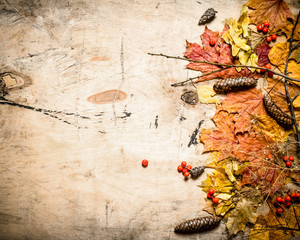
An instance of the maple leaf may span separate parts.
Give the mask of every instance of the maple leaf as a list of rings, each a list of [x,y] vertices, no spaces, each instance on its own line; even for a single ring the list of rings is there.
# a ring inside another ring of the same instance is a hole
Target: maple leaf
[[[255,88],[236,92],[232,92],[228,93],[226,98],[222,101],[222,105],[218,108],[219,111],[224,110],[222,111],[227,111],[230,113],[239,113],[241,116],[241,113],[246,112],[249,114],[261,114],[259,115],[267,114],[265,108],[263,104],[263,97],[261,92],[262,91]]]
[[[230,235],[236,234],[240,231],[244,231],[245,228],[247,223],[250,223],[255,224],[258,215],[256,212],[257,203],[247,200],[243,198],[242,200],[238,202],[237,206],[229,213],[228,220],[226,224],[226,226],[228,230]]]
[[[272,140],[267,138],[263,135],[252,132],[248,133],[236,134],[236,124],[234,120],[234,116],[224,111],[220,111],[214,116],[213,120],[216,125],[217,129],[214,130],[210,129],[203,129],[200,134],[200,141],[204,143],[204,152],[213,151],[220,151],[219,161],[229,157],[233,157],[237,159],[242,162],[248,161],[252,161],[258,158],[263,158],[267,155],[269,151],[267,147]]]
[[[230,44],[225,43],[223,39],[221,39],[221,33],[212,31],[205,27],[205,30],[201,37],[203,47],[196,43],[191,43],[186,40],[186,51],[184,54],[184,56],[191,60],[204,61],[215,63],[219,63],[231,65],[233,64],[237,64],[236,59],[233,58]],[[223,71],[217,72],[200,78],[196,81],[205,81],[217,78],[231,78],[239,76],[245,76],[247,77],[252,76],[257,78],[257,74],[253,74],[247,69],[246,69],[238,73],[234,67],[225,69],[226,67],[219,66],[206,63],[190,62],[186,67],[193,70],[200,71],[204,74],[212,72],[212,71],[221,70]],[[209,45],[210,40],[213,40],[217,43],[213,46]],[[223,32],[228,31],[228,26],[225,24]]]
[[[289,46],[290,44],[286,42],[280,42],[282,43],[278,43],[274,46],[272,48],[270,51],[268,56],[271,63],[279,68],[279,69],[283,74],[285,71],[286,63],[288,55],[289,50]],[[288,71],[288,76],[292,77],[293,78],[300,79],[300,64],[290,58],[288,64],[287,73]],[[298,49],[296,49],[295,55],[291,57],[293,58],[298,57],[297,55]],[[294,83],[300,85],[300,82],[295,82],[294,80]]]
[[[263,67],[267,64],[269,63],[268,55],[271,49],[271,48],[267,42],[265,40],[264,42],[258,45],[256,49],[258,56],[258,66]]]
[[[268,21],[273,31],[275,32],[281,28],[286,25],[288,19],[294,19],[294,16],[287,5],[284,0],[250,0],[245,4],[250,8],[254,10],[249,13],[250,21],[250,22],[255,24],[256,25],[261,24],[266,21]]]

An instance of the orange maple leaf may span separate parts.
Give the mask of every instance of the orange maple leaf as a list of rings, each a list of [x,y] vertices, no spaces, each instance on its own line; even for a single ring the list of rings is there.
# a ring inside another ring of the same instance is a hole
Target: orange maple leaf
[[[196,43],[191,43],[186,40],[186,51],[184,54],[184,56],[191,60],[204,61],[231,65],[236,63],[236,59],[232,55],[231,46],[224,41],[221,37],[224,32],[228,30],[228,26],[226,24],[222,33],[220,35],[218,31],[214,32],[206,27],[204,32],[201,37],[203,47]],[[240,76],[251,77],[258,77],[257,73],[251,73],[247,68],[238,73],[234,67],[227,68],[223,66],[219,66],[206,63],[190,62],[186,67],[190,69],[200,71],[204,74],[209,73],[213,71],[224,69],[224,70],[199,78],[197,81],[205,81],[217,78],[231,78]],[[213,46],[210,46],[210,40],[213,40],[217,43]]]
[[[200,134],[200,141],[204,143],[204,152],[215,151],[220,151],[219,161],[231,157],[236,158],[242,162],[265,158],[266,155],[270,153],[270,149],[268,147],[269,144],[273,142],[269,137],[257,133],[253,131],[240,133],[236,133],[236,128],[239,128],[238,123],[234,119],[234,115],[229,113],[225,111],[220,111],[212,118],[217,128],[215,130],[209,129],[203,129]]]
[[[249,13],[250,21],[250,23],[259,24],[261,24],[267,21],[270,23],[270,30],[271,28],[273,33],[274,32],[286,25],[288,18],[290,19],[294,19],[294,16],[287,5],[284,0],[250,0],[245,4],[250,8],[254,10]]]

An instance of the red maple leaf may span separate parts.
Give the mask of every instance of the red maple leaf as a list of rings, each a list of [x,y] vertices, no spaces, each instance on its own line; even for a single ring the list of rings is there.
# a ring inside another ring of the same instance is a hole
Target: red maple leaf
[[[220,35],[218,31],[209,30],[206,26],[204,32],[201,37],[203,47],[196,43],[191,43],[186,40],[186,51],[184,54],[184,56],[191,60],[211,62],[212,63],[219,63],[223,64],[232,65],[237,63],[237,59],[232,56],[231,46],[224,41],[221,37],[224,32],[228,30],[228,26],[226,24],[222,33]],[[256,73],[252,73],[246,68],[238,73],[234,67],[228,68],[225,66],[214,65],[206,63],[190,62],[186,67],[193,70],[201,71],[202,75],[218,70],[223,70],[199,78],[197,81],[205,81],[217,78],[231,78],[240,76],[251,77],[258,77]],[[210,44],[210,40],[214,40],[216,43],[213,47]]]

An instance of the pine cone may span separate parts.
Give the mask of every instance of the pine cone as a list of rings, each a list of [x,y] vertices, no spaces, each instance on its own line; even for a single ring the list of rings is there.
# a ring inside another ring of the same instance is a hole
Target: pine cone
[[[198,25],[201,25],[209,22],[213,20],[217,11],[216,11],[212,8],[208,8],[210,9],[207,9],[203,15],[201,17],[198,23]]]
[[[221,93],[229,91],[235,91],[247,89],[252,87],[256,86],[257,82],[257,80],[253,78],[240,77],[238,78],[232,78],[219,80],[217,83],[215,83],[213,87],[216,92],[221,92]]]
[[[192,168],[192,171],[191,169],[190,174],[192,178],[196,178],[200,176],[204,171],[205,167],[201,166],[200,167],[196,167]]]
[[[219,217],[213,216],[209,216],[205,217],[202,217],[189,220],[186,221],[176,226],[174,230],[177,233],[185,233],[183,234],[200,232],[204,231],[209,230],[215,227],[219,224],[221,219]]]
[[[263,98],[263,101],[266,109],[268,113],[272,118],[276,120],[276,122],[280,125],[288,128],[292,126],[293,125],[293,121],[291,117],[285,113],[274,103],[272,99],[268,93],[266,93]]]

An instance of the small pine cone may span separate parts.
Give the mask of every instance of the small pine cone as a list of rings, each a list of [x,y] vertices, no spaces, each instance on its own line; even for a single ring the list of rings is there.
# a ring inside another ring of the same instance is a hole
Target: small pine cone
[[[204,172],[205,168],[206,167],[201,166],[200,167],[196,167],[192,168],[192,171],[191,169],[190,174],[192,178],[196,178],[198,177]]]
[[[293,125],[293,121],[291,117],[285,113],[274,103],[272,99],[268,93],[266,93],[265,95],[264,93],[263,101],[266,109],[269,115],[274,119],[275,119],[278,124],[284,127],[288,128],[292,126]]]
[[[183,233],[183,234],[200,232],[204,231],[209,230],[215,227],[219,224],[221,219],[219,217],[213,216],[208,216],[206,217],[202,217],[189,220],[186,221],[176,226],[174,230],[177,233]]]
[[[216,11],[212,8],[208,8],[210,9],[207,9],[203,15],[201,17],[198,23],[198,25],[201,25],[209,22],[213,20],[217,11]]]
[[[238,78],[234,78],[224,79],[220,80],[214,84],[213,89],[214,87],[215,92],[223,93],[229,91],[233,91],[244,90],[253,87],[255,87],[257,83],[257,80],[253,78],[239,77]]]

